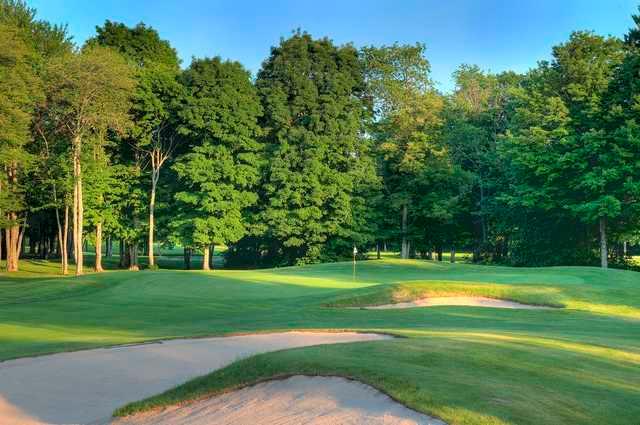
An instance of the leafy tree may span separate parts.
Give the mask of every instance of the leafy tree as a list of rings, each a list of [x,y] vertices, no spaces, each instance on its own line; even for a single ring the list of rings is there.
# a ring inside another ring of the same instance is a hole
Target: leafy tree
[[[352,223],[352,199],[361,161],[367,148],[360,133],[363,107],[360,97],[363,87],[362,74],[357,51],[351,46],[336,47],[329,39],[314,40],[309,34],[298,32],[272,49],[259,74],[256,82],[265,112],[261,123],[266,131],[267,154],[269,159],[262,187],[259,218],[266,228],[262,236],[267,243],[267,255],[274,257],[276,263],[313,262],[320,258],[323,245],[331,237],[345,234]]]
[[[0,23],[0,95],[0,163],[4,169],[0,180],[0,228],[5,229],[7,268],[9,272],[18,271],[18,258],[20,254],[25,222],[24,213],[27,207],[24,203],[22,177],[25,172],[25,168],[31,159],[26,150],[26,145],[31,139],[30,129],[35,108],[41,94],[41,84],[35,69],[36,53],[21,36],[21,31],[14,25]]]
[[[160,64],[175,71],[179,70],[180,61],[174,48],[172,48],[169,42],[160,38],[156,30],[141,23],[131,28],[122,23],[119,23],[106,20],[104,26],[96,26],[96,36],[87,41],[88,46],[94,45],[109,46],[114,48],[126,58],[133,61],[135,66],[139,68],[143,68]]]
[[[443,106],[442,97],[437,93],[429,76],[430,64],[424,56],[425,46],[420,44],[413,46],[405,46],[395,45],[377,48],[371,47],[363,49],[362,53],[368,90],[373,102],[375,118],[371,132],[376,141],[380,155],[382,176],[389,203],[400,218],[401,258],[410,258],[410,221],[416,206],[413,188],[429,163],[437,163],[445,158],[447,153],[442,144],[439,135],[442,122],[441,113]]]
[[[83,274],[83,256],[82,247],[84,219],[83,180],[82,164],[84,143],[99,134],[104,134],[108,130],[123,131],[129,123],[128,111],[130,94],[133,89],[133,82],[130,69],[121,56],[111,49],[99,47],[89,47],[79,52],[58,57],[50,61],[47,76],[47,91],[50,119],[55,122],[58,130],[70,143],[71,147],[73,170],[73,214],[74,248],[77,275]]]
[[[142,24],[130,28],[123,24],[106,21],[103,27],[96,27],[97,36],[88,41],[88,45],[99,45],[113,47],[125,56],[133,65],[136,71],[136,88],[132,101],[132,110],[133,126],[128,138],[135,150],[134,155],[139,166],[150,167],[150,184],[148,200],[149,217],[148,236],[148,254],[150,267],[155,267],[154,247],[156,194],[162,168],[171,157],[175,150],[179,139],[176,133],[177,112],[183,95],[183,88],[178,79],[180,62],[175,51],[167,41],[161,39],[155,30]]]
[[[261,145],[257,140],[261,132],[257,120],[262,111],[256,91],[251,82],[250,75],[239,63],[212,59],[194,60],[182,77],[187,93],[180,114],[181,132],[191,145],[192,149],[179,157],[173,167],[180,181],[180,187],[175,196],[179,204],[179,211],[173,223],[178,233],[183,235],[184,246],[194,246],[204,251],[203,269],[210,269],[210,246],[217,244],[231,244],[243,237],[246,231],[243,214],[245,209],[257,201],[255,190],[260,177],[259,170]]]
[[[637,153],[632,141],[611,137],[602,127],[604,99],[613,75],[624,54],[620,40],[602,37],[586,32],[573,33],[568,42],[553,48],[553,62],[544,63],[530,76],[526,86],[520,93],[514,131],[504,149],[513,164],[520,172],[519,181],[514,187],[518,204],[535,205],[550,210],[562,208],[586,223],[598,223],[601,248],[601,267],[607,268],[607,225],[620,217],[629,190],[636,190],[628,177],[635,175],[634,157]]]
[[[495,241],[503,239],[507,236],[496,233],[499,226],[492,226],[492,222],[503,223],[503,213],[497,200],[504,184],[504,165],[496,151],[499,139],[506,129],[510,118],[510,91],[519,84],[519,76],[512,73],[496,75],[485,73],[476,66],[462,65],[454,74],[456,85],[455,90],[449,98],[445,110],[444,137],[454,163],[466,171],[471,179],[471,201],[474,206],[470,211],[475,230],[476,238],[474,249],[474,261],[488,255],[491,249],[497,258],[502,251]]]

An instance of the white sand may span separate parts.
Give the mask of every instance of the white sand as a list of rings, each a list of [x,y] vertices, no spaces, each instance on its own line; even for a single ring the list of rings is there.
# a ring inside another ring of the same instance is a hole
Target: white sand
[[[190,379],[223,367],[238,359],[259,353],[304,346],[384,339],[390,336],[349,332],[337,333],[309,332],[286,332],[280,333],[250,335],[216,338],[171,340],[159,343],[89,350],[13,360],[0,363],[0,424],[71,424],[104,423],[109,422],[112,412],[118,407],[159,393],[176,386]]]
[[[207,425],[211,424],[228,425],[296,425],[305,424],[328,425],[354,425],[358,424],[377,425],[406,425],[415,424],[444,425],[444,422],[416,412],[405,407],[370,386],[343,378],[295,376],[287,379],[267,382],[182,406],[174,406],[161,410],[152,411],[121,419],[113,423],[119,425]]]
[[[548,309],[552,307],[523,304],[516,302],[483,297],[471,296],[453,296],[449,297],[432,297],[420,299],[409,302],[402,302],[398,303],[381,305],[361,307],[367,309],[400,309],[420,307],[443,306],[463,306],[486,307],[496,308],[519,309]]]

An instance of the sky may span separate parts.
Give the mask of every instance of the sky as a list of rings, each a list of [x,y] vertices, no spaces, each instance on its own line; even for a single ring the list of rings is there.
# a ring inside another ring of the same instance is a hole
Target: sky
[[[427,57],[432,67],[432,77],[443,92],[453,89],[451,74],[461,64],[475,64],[488,71],[497,72],[508,70],[524,72],[535,66],[539,60],[549,59],[552,46],[567,40],[573,30],[591,30],[603,35],[623,36],[633,24],[630,14],[638,12],[639,0],[328,0],[305,1],[277,0],[27,0],[29,5],[37,9],[39,18],[68,25],[69,32],[78,44],[95,34],[95,28],[107,19],[131,25],[142,22],[154,28],[177,49],[184,66],[188,66],[192,57],[220,57],[239,61],[255,75],[272,47],[298,27],[316,37],[328,37],[338,44],[351,43],[357,46],[420,42],[427,46]]]

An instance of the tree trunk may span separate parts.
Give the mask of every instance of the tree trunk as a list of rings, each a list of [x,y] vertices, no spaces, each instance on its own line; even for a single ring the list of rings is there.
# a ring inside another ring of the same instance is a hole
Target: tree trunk
[[[437,261],[441,262],[443,259],[443,251],[442,247],[438,247],[436,253],[437,251]]]
[[[5,264],[8,272],[10,259],[11,253],[10,255],[11,245],[9,228],[6,228],[4,234],[5,232],[5,239],[4,237],[6,256],[6,262]]]
[[[24,235],[20,231],[20,226],[17,224],[12,224],[7,230],[7,272],[16,272],[19,270],[19,266],[18,261],[21,250],[21,235]],[[15,223],[17,220],[17,216],[14,212],[10,214],[11,220]]]
[[[56,189],[55,185],[53,186],[54,200],[56,203],[55,214],[58,233],[57,232],[57,237],[59,245],[59,253],[61,261],[61,270],[63,275],[66,275],[68,271],[67,254],[67,238],[68,216],[68,208],[65,204],[64,224],[64,228],[62,223],[61,223],[59,210],[57,206],[57,196]]]
[[[126,260],[126,252],[125,243],[123,239],[121,239],[123,238],[119,239],[119,268],[123,268],[127,267]]]
[[[210,266],[212,270],[215,269],[214,259],[215,245],[216,244],[211,244],[210,259]]]
[[[5,230],[5,238],[6,264],[6,268],[7,272],[16,271],[12,269],[13,265],[13,249],[12,236],[11,227],[7,227]]]
[[[183,251],[183,255],[185,267],[186,270],[190,270],[191,268],[191,249],[189,248],[184,248]]]
[[[210,270],[210,249],[209,245],[205,245],[203,249],[203,263],[202,270]]]
[[[608,268],[608,250],[607,245],[606,224],[606,217],[600,217],[599,221],[600,241],[600,246],[601,266],[604,270]]]
[[[129,265],[128,269],[131,271],[139,271],[138,258],[138,244],[139,243],[136,242],[128,244],[129,260]]]
[[[452,246],[451,248],[450,255],[450,261],[451,263],[455,263],[456,261],[455,257],[456,255],[456,251],[455,247]]]
[[[102,223],[99,221],[96,225],[95,234],[95,272],[103,272],[104,270],[102,266]]]
[[[626,258],[627,258],[628,246],[628,245],[627,241],[624,241],[623,244],[623,257]]]
[[[74,139],[73,148],[74,178],[74,249],[76,265],[76,276],[83,274],[83,193],[82,180],[81,157],[81,138],[77,135]]]
[[[61,245],[62,252],[61,256],[62,270],[63,275],[68,274],[68,268],[69,248],[68,244],[69,226],[69,218],[68,220],[69,213],[69,209],[68,205],[65,205],[64,218],[63,230],[62,235],[63,235],[62,240],[62,247]]]
[[[108,235],[106,241],[106,251],[105,256],[108,257],[112,257],[113,253],[113,240],[111,235]]]
[[[377,258],[378,260],[381,259],[380,243],[378,242],[377,241],[376,246]]]
[[[6,216],[12,224],[5,229],[6,239],[7,272],[16,272],[19,270],[18,259],[20,254],[21,244],[21,240],[20,227],[18,223],[18,217],[16,212],[11,212]],[[17,185],[17,161],[13,161],[7,170],[7,177],[8,187],[15,186]]]
[[[402,212],[401,231],[402,235],[401,248],[401,259],[409,259],[409,244],[407,238],[407,219],[408,211],[407,206],[405,203],[402,207]]]
[[[154,168],[152,171],[152,181],[150,197],[149,208],[149,223],[148,246],[148,256],[149,266],[152,267],[155,265],[154,252],[154,227],[155,223],[154,218],[155,203],[156,191],[156,187],[159,176],[159,171]]]
[[[484,208],[484,186],[482,181],[480,181],[480,214],[482,234],[482,244],[485,245],[487,241],[487,230],[486,221],[484,215],[483,206]]]

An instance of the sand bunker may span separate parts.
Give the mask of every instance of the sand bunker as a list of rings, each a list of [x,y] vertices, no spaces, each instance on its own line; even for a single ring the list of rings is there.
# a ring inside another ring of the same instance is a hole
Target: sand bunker
[[[123,418],[113,423],[119,425],[206,425],[210,424],[231,425],[243,425],[266,424],[289,425],[307,424],[326,425],[368,424],[403,425],[417,424],[444,425],[444,422],[406,408],[370,386],[343,378],[295,376],[287,379],[262,383],[236,391],[182,406],[176,406]]]
[[[385,339],[390,336],[349,332],[337,333],[309,332],[287,332],[214,338],[171,340],[166,342],[63,353],[39,357],[18,359],[0,363],[0,424],[41,424],[45,423],[68,424],[108,423],[114,410],[122,405],[160,393],[193,378],[223,367],[238,359],[259,353],[304,346]]]
[[[552,307],[523,304],[516,302],[483,297],[467,296],[454,296],[452,297],[433,297],[420,299],[409,302],[404,302],[373,306],[361,307],[367,309],[397,309],[421,307],[440,306],[463,306],[486,307],[496,308],[519,309],[548,309]]]

